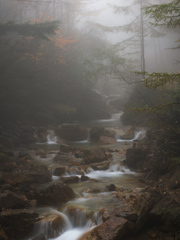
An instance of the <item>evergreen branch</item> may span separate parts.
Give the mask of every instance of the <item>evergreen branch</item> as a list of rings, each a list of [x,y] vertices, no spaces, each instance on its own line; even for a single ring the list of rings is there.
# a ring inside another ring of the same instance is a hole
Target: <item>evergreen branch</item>
[[[170,103],[158,105],[153,106],[149,107],[133,107],[125,106],[126,108],[127,109],[131,111],[135,111],[139,113],[143,113],[148,112],[156,113],[162,111],[163,111],[173,106],[174,105],[179,105],[180,103],[178,102],[170,102]]]
[[[165,86],[167,84],[173,84],[175,82],[180,82],[180,73],[154,73],[150,74],[146,72],[135,72],[136,74],[145,76],[146,77],[144,81],[146,87],[150,88],[154,88],[154,89],[161,86]]]
[[[145,8],[145,13],[155,20],[155,23],[152,23],[153,25],[158,26],[165,26],[169,28],[175,28],[180,26],[180,0],[174,0],[170,3],[158,5],[154,5]]]
[[[25,37],[37,37],[43,39],[48,39],[47,36],[48,35],[54,35],[56,30],[58,29],[59,22],[57,21],[51,21],[53,22],[48,22],[32,24],[28,23],[20,24],[15,24],[11,22],[3,24],[0,24],[0,30],[1,36],[4,35],[5,35],[11,32],[17,33]]]

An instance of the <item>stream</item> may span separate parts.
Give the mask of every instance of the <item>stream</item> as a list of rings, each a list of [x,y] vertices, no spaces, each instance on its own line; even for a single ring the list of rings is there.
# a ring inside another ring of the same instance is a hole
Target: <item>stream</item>
[[[46,240],[78,240],[83,234],[99,224],[103,223],[102,219],[101,210],[103,208],[112,208],[117,207],[121,204],[119,198],[116,197],[116,190],[107,191],[107,186],[112,185],[118,186],[119,189],[128,189],[141,188],[140,184],[137,180],[138,173],[132,171],[122,164],[125,159],[125,155],[120,156],[117,152],[113,152],[113,157],[110,165],[107,170],[95,170],[90,167],[83,173],[92,181],[81,181],[71,184],[67,184],[74,190],[76,197],[74,200],[68,202],[58,209],[50,207],[38,209],[40,215],[54,214],[59,216],[64,220],[63,229],[58,229],[54,231],[51,226],[51,223],[44,221],[35,225],[34,236],[37,236],[42,233],[46,235]],[[47,143],[39,144],[42,148],[54,150],[54,153],[52,153],[46,158],[38,160],[47,162],[50,167],[56,154],[57,149],[59,149],[59,145],[57,142],[57,138],[51,129],[47,137]],[[122,125],[119,119],[122,113],[118,114],[113,114],[112,119],[95,121],[86,124],[89,126],[101,126],[109,128],[114,127],[119,127]],[[116,136],[116,144],[112,147],[125,150],[133,145],[133,141],[137,139],[141,136],[142,139],[145,135],[145,130],[140,130],[135,133],[135,137],[132,139],[124,140]],[[92,145],[88,138],[83,141],[70,143],[73,145],[82,146]],[[71,173],[65,173],[64,176],[76,176],[81,177],[78,172],[75,171]],[[60,177],[54,176],[52,170],[52,177],[53,181],[58,181]],[[51,232],[52,237],[48,237],[50,230]],[[28,240],[36,239],[35,237]],[[89,217],[88,213],[92,215]]]

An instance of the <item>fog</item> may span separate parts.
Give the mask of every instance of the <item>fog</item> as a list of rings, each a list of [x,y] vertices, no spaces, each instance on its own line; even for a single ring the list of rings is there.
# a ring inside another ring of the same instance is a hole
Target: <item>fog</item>
[[[151,72],[179,72],[179,67],[176,60],[180,59],[180,52],[171,49],[177,47],[177,42],[179,35],[179,30],[175,29],[177,30],[173,30],[167,31],[167,35],[160,37],[156,37],[154,38],[149,36],[145,36],[145,51],[146,71]],[[131,22],[136,17],[137,17],[140,12],[139,6],[135,6],[131,12],[127,13],[127,12],[119,14],[113,12],[111,5],[122,6],[129,6],[135,1],[119,1],[115,0],[113,1],[99,1],[92,5],[92,9],[97,9],[101,11],[98,16],[93,18],[92,21],[96,21],[106,26],[122,26],[127,24]],[[118,32],[120,33],[109,34],[105,34],[108,40],[113,43],[121,42],[129,38],[133,33]],[[148,19],[148,22],[152,22],[152,19]],[[154,28],[157,30],[158,32],[158,28]],[[152,0],[152,4],[154,3]],[[168,1],[163,1],[166,2]]]
[[[180,177],[180,110],[180,75],[179,71],[180,55],[179,33],[180,21],[180,0],[0,0],[0,240],[53,240],[134,239],[180,239]]]

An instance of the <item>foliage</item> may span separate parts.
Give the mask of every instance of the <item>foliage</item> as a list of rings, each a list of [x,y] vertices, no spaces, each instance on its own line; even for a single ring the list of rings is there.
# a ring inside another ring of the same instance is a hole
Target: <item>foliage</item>
[[[43,39],[48,39],[47,35],[51,35],[55,34],[56,30],[58,29],[59,23],[58,21],[52,21],[50,22],[35,23],[33,24],[29,23],[19,24],[14,24],[13,22],[9,22],[4,24],[1,23],[0,26],[1,38],[3,35],[7,35],[9,33],[16,33],[25,37],[37,37]]]
[[[127,109],[137,112],[138,114],[143,113],[153,114],[157,117],[156,121],[158,126],[164,129],[163,143],[160,147],[162,152],[164,152],[167,158],[165,159],[179,156],[180,150],[179,151],[180,137],[180,121],[179,123],[180,116],[180,112],[179,108],[180,102],[180,73],[154,73],[140,72],[136,72],[136,74],[141,75],[143,79],[142,81],[148,89],[154,89],[156,92],[158,88],[161,92],[163,91],[167,91],[167,96],[163,102],[156,101],[155,104],[148,105],[143,107],[135,106],[128,107]],[[160,24],[166,25],[169,28],[174,28],[179,27],[179,5],[180,1],[173,0],[172,3],[166,4],[156,5],[146,8],[146,13],[155,18],[155,21],[160,21]]]
[[[156,5],[150,6],[145,8],[145,13],[149,15],[151,18],[155,20],[155,23],[153,23],[154,25],[159,26],[164,26],[170,28],[175,28],[180,26],[180,13],[179,15],[180,9],[180,0],[173,0],[172,2],[165,4]]]
[[[167,207],[167,206],[165,207],[159,206],[159,210],[158,208],[159,213],[163,214],[162,215],[162,218],[165,223],[169,225],[174,225],[172,226],[180,227],[180,222],[179,213],[180,215],[179,209],[177,209],[172,206]]]
[[[143,81],[146,87],[151,88],[163,87],[168,85],[172,85],[172,87],[174,83],[180,83],[180,73],[159,73],[155,72],[151,73],[143,72],[134,72],[139,75],[143,75],[145,77]]]

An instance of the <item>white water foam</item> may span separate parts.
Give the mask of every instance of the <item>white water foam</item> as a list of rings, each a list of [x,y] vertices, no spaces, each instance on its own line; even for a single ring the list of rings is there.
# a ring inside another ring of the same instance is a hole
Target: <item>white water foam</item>
[[[51,240],[75,240],[79,239],[82,235],[91,229],[96,226],[96,224],[100,224],[102,223],[102,217],[99,213],[95,213],[93,216],[93,218],[96,223],[95,225],[95,223],[88,219],[87,218],[86,212],[79,209],[76,209],[73,215],[74,216],[69,216],[68,211],[69,210],[65,209],[65,214],[64,214],[68,219],[70,223],[70,225],[68,229],[62,234],[58,237],[54,239],[48,239]]]
[[[135,137],[132,139],[122,139],[118,136],[116,136],[116,141],[119,142],[132,142],[136,140],[142,140],[146,135],[146,130],[139,130],[141,131],[137,131],[135,134]]]
[[[48,144],[57,144],[57,139],[58,141],[57,136],[55,136],[55,134],[53,130],[48,130],[47,141]]]

